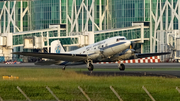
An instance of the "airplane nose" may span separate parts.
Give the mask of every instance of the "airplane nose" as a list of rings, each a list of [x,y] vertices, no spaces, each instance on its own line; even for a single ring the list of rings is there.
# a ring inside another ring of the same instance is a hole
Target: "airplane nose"
[[[127,41],[125,45],[128,47],[130,46],[131,42],[132,41]]]

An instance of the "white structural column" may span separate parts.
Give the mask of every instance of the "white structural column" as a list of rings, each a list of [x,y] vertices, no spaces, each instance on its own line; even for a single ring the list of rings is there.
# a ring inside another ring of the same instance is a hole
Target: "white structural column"
[[[62,16],[61,11],[62,13],[61,6],[61,0],[59,0],[59,11],[60,11],[59,15],[60,19],[60,23],[62,23],[61,20],[62,19],[61,14]],[[66,6],[67,6],[67,5],[66,4]]]
[[[14,18],[11,18],[15,20],[13,21],[12,21],[14,28],[13,26],[14,32],[15,34],[16,30],[16,27],[18,27],[14,25],[16,25],[16,15],[15,17],[16,11],[15,9],[16,1],[14,1],[14,8],[13,6],[14,14]]]
[[[88,24],[87,26],[88,17],[88,13],[87,12],[88,12],[86,8],[86,13],[87,13],[86,16],[86,23],[83,31],[85,31],[85,28],[87,32],[88,30],[88,26],[87,28]],[[88,0],[86,2],[86,6],[88,7],[89,6],[88,1]],[[85,7],[85,3],[83,6]]]
[[[84,25],[84,9],[82,9],[82,26],[81,30],[83,31]]]
[[[101,0],[99,0],[99,16],[100,18],[99,23],[103,22],[101,20],[102,8],[102,4]],[[100,30],[102,30],[102,24],[100,24],[99,28],[100,26]]]
[[[4,10],[3,14],[4,12],[4,21],[3,32],[5,32],[6,24],[6,13],[5,9],[6,5],[6,0],[4,3],[3,9],[4,7],[3,11]]]
[[[0,29],[0,33],[11,33],[10,27],[12,27],[11,25],[12,23],[14,31],[12,32],[16,32],[17,29],[18,32],[22,32],[23,30],[23,19],[25,15],[28,11],[28,15],[30,15],[29,8],[29,4],[23,11],[23,2],[27,2],[27,3],[31,1],[4,1],[4,4],[2,8],[0,9],[2,9],[0,13],[0,18],[1,22],[3,17],[3,32],[1,28]],[[20,27],[17,26],[18,23],[16,23],[16,15],[14,15],[18,12],[15,12],[17,8],[16,9],[17,2],[20,2]],[[13,4],[11,9],[10,3],[11,4]],[[0,24],[2,27],[1,23]]]
[[[152,11],[150,11],[150,23],[151,21],[150,26],[150,52],[153,52],[152,45],[152,32],[153,34],[152,27],[152,18],[153,14]],[[153,10],[152,9],[152,5],[151,7],[152,3],[152,0],[150,0],[150,10]]]
[[[7,12],[10,12],[10,1],[8,1],[8,7]],[[8,20],[8,26],[10,26],[10,20]],[[10,32],[10,28],[8,28],[7,31]],[[12,14],[13,14],[13,13],[12,12]],[[8,19],[9,19],[9,18],[8,17]]]
[[[95,0],[92,0],[92,5],[91,5],[92,8],[91,9],[92,9],[92,18],[91,21],[92,21],[92,31],[95,31],[94,24],[95,26],[98,26],[95,24],[94,16],[95,17],[94,14],[95,12],[94,11],[95,11],[94,8],[95,8],[95,4],[94,3],[95,3]],[[91,14],[89,13],[89,14]],[[101,5],[101,4],[100,4]],[[89,16],[90,16],[90,15]]]
[[[150,50],[151,48],[150,52],[155,52],[156,43],[161,42],[167,41],[165,40],[168,38],[160,38],[160,39],[159,41],[157,37],[158,35],[156,34],[159,34],[158,30],[162,31],[160,33],[164,32],[163,31],[167,33],[167,31],[173,31],[177,30],[177,27],[175,30],[174,25],[174,19],[177,19],[178,26],[178,30],[180,30],[180,0],[177,0],[176,2],[173,0],[166,0],[165,3],[161,3],[165,0],[158,0],[156,1],[157,5],[156,3],[156,9],[154,13],[153,10],[154,7],[151,7],[151,13],[150,11],[151,17],[151,23],[155,22],[154,23],[155,25],[156,26],[152,26],[153,25],[151,24],[150,31],[151,29],[150,34]],[[152,6],[153,1],[151,0],[150,6]],[[171,14],[171,19],[169,19],[169,18]],[[162,23],[167,22],[164,24]],[[152,28],[153,27],[153,29],[155,30],[152,30]],[[162,47],[161,44],[160,46]],[[161,47],[156,47],[159,48]],[[165,16],[165,20],[164,18]]]
[[[69,10],[68,4],[68,0],[66,0],[66,36],[68,36],[68,30],[69,24],[67,23],[68,21],[67,17],[68,13],[68,8]],[[61,4],[60,2],[60,6],[61,8]],[[61,20],[60,19],[60,21],[61,21]]]
[[[2,20],[2,15],[4,11],[3,8],[0,13],[0,22]],[[1,22],[0,25],[0,33],[2,33],[1,28],[2,24],[1,26]]]
[[[96,22],[95,24],[95,17],[94,19],[95,15],[95,0],[92,0],[92,2],[88,4],[89,0],[82,0],[80,4],[81,5],[77,5],[75,0],[72,1],[72,6],[71,15],[68,14],[70,13],[67,13],[67,18],[65,18],[69,21],[65,23],[70,23],[69,27],[70,26],[71,26],[70,28],[70,32],[74,32],[74,29],[76,29],[76,32],[80,32],[95,31],[95,28],[99,30],[102,30],[103,22],[104,21],[106,20],[106,16],[108,8],[108,3],[107,3],[103,12],[102,8],[102,4],[103,5],[101,0],[99,0],[99,18],[96,18],[97,19],[99,19],[98,25]],[[78,23],[78,20],[82,20],[82,24]],[[69,9],[66,9],[66,12],[70,12],[69,11]],[[88,26],[91,22],[92,25]],[[92,30],[88,29],[91,28]],[[70,5],[68,2],[67,5],[69,4]],[[86,14],[84,13],[85,11],[86,13]],[[78,27],[82,26],[81,27],[81,28]],[[105,1],[108,2],[107,0]],[[106,24],[108,24],[107,22]]]

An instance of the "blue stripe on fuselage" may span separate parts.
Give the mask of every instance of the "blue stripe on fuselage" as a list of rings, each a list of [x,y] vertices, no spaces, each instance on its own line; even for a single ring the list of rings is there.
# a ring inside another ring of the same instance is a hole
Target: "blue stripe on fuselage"
[[[114,44],[108,46],[108,47],[112,47],[120,45],[125,43],[127,42],[122,42]]]
[[[116,43],[103,48],[99,48],[104,50],[108,48],[109,48],[120,45],[125,43],[127,42],[118,42],[120,43]],[[95,54],[98,54],[96,53],[90,53],[92,54],[88,54],[88,56]]]
[[[118,42],[120,43],[116,43],[103,48],[104,49],[110,48],[113,47],[126,43],[127,42]]]

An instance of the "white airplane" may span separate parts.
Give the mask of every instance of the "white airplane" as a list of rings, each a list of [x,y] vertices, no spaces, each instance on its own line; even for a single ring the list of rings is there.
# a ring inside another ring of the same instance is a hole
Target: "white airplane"
[[[139,53],[134,53],[134,50],[129,48],[131,47],[130,46],[133,41],[127,40],[126,39],[124,36],[118,36],[110,38],[104,40],[78,49],[73,51],[67,52],[65,52],[59,40],[57,40],[51,43],[51,53],[42,53],[24,52],[16,52],[12,53],[15,54],[27,56],[32,56],[36,57],[45,58],[51,59],[51,61],[41,61],[34,64],[39,65],[48,65],[53,64],[64,65],[63,69],[65,69],[65,66],[72,65],[87,64],[87,67],[89,71],[93,71],[94,68],[93,63],[96,62],[114,62],[118,61],[125,60],[140,58],[149,57],[153,56],[170,54],[170,52],[158,53],[147,53],[143,54]],[[123,63],[119,63],[118,68],[121,70],[125,70],[125,66]]]

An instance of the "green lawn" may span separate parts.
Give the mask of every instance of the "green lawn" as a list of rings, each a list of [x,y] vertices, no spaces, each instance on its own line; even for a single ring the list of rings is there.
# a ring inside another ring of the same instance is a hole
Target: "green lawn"
[[[146,68],[126,68],[125,71],[180,71],[180,68],[175,68],[171,67],[167,68],[157,68],[159,67],[153,68],[148,67]],[[98,68],[94,68],[93,72],[94,71],[121,71],[117,68],[100,68],[102,69]],[[87,71],[89,70],[85,67],[86,68],[68,68],[68,67],[65,69],[76,71]]]
[[[140,77],[118,76],[89,76],[82,74],[74,72],[76,71],[82,71],[79,69],[67,69],[63,71],[57,68],[0,68],[0,97],[4,100],[25,100],[26,98],[16,89],[18,85],[27,95],[31,100],[56,100],[49,92],[46,88],[47,85],[60,100],[78,100],[82,101],[87,100],[78,88],[79,85],[87,94],[92,100],[101,101],[117,101],[118,99],[110,89],[109,86],[113,86],[114,88],[119,94],[124,101],[151,101],[151,100],[142,88],[143,84],[147,89],[151,93],[155,100],[164,101],[180,101],[180,95],[176,89],[175,89],[177,85],[180,89],[180,79],[178,78],[151,77]],[[20,78],[17,80],[3,80],[2,77],[4,75],[10,75],[17,76]]]

